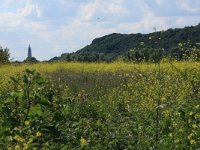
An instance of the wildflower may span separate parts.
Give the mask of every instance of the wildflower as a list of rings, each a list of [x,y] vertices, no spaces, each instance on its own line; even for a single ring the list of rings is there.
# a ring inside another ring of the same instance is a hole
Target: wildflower
[[[179,132],[183,132],[183,129],[179,129]]]
[[[10,128],[7,128],[4,130],[9,131],[10,131]]]
[[[190,112],[189,115],[192,116],[193,114],[193,112]]]
[[[200,118],[200,114],[196,114],[195,116],[195,120],[196,119]]]
[[[177,144],[181,141],[178,139],[176,139],[175,142]]]
[[[42,134],[39,130],[36,134],[37,137],[40,137]]]
[[[16,126],[14,129],[15,131],[19,130]]]
[[[196,134],[196,131],[192,129],[191,132],[191,133]]]
[[[14,150],[21,150],[20,146],[18,145],[17,144],[14,148]]]
[[[181,43],[179,43],[178,46],[180,46],[180,47],[184,45]]]
[[[176,127],[177,125],[176,121],[175,123],[174,121],[172,124],[173,127]]]
[[[188,136],[188,140],[191,140],[193,135],[192,133]]]
[[[193,123],[192,128],[196,129],[198,127],[196,126],[198,125],[194,124]]]
[[[171,133],[169,133],[168,136],[171,137],[174,135]]]
[[[179,116],[180,116],[180,112],[176,112],[176,115]]]
[[[125,76],[129,76],[128,72],[127,74],[126,72]]]
[[[43,145],[48,146],[49,146],[49,142],[47,142]]]
[[[190,144],[193,145],[197,144],[196,143],[196,141],[194,140],[190,140]]]
[[[168,110],[166,110],[162,113],[166,116],[168,116],[170,113],[170,111]]]
[[[163,97],[162,96],[161,101],[165,101],[165,97]]]
[[[85,138],[81,137],[80,142],[81,147],[83,147],[87,145],[87,142]]]
[[[29,121],[25,121],[25,126],[29,126],[30,124],[30,122]]]
[[[28,144],[24,143],[26,144],[23,144],[23,150],[28,150]]]
[[[33,140],[31,137],[28,142],[28,144],[30,144],[34,141]]]
[[[20,141],[23,142],[23,140],[19,135],[15,135],[14,138],[16,141]]]

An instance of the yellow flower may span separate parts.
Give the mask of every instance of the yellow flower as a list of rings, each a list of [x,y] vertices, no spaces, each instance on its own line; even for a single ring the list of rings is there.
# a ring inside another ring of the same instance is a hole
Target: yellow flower
[[[22,138],[18,135],[16,135],[15,134],[14,139],[18,141],[22,141]]]
[[[17,131],[18,129],[19,128],[15,127],[14,130]]]
[[[180,116],[180,112],[176,112],[176,115],[179,116]]]
[[[165,101],[165,99],[167,98],[163,97],[162,96],[161,101]]]
[[[36,134],[37,137],[40,137],[42,134],[39,130]]]
[[[192,126],[194,129],[198,127],[196,126],[198,125],[194,124]]]
[[[193,112],[190,112],[189,115],[192,116],[193,114]]]
[[[168,136],[171,137],[174,135],[171,133],[169,133]]]
[[[188,140],[191,140],[193,135],[192,133],[188,136]]]
[[[197,144],[196,143],[196,141],[194,140],[190,140],[190,144],[193,145]]]
[[[176,121],[175,123],[174,121],[172,124],[173,127],[176,127],[177,125]]]
[[[28,144],[24,143],[26,144],[23,144],[23,150],[28,150]]]
[[[179,129],[179,132],[183,132],[183,129]]]
[[[43,145],[48,146],[49,146],[49,142],[47,142]]]
[[[25,121],[25,126],[29,126],[30,124],[30,122],[29,121]]]
[[[177,144],[181,141],[178,139],[176,139],[175,142]]]
[[[81,147],[83,147],[87,145],[87,142],[85,138],[81,137],[80,142]]]
[[[14,148],[14,150],[21,150],[20,146],[18,145],[17,144]]]
[[[30,144],[34,141],[33,140],[31,137],[28,142],[28,144]]]
[[[200,118],[200,114],[196,114],[195,116],[195,120],[196,119]]]

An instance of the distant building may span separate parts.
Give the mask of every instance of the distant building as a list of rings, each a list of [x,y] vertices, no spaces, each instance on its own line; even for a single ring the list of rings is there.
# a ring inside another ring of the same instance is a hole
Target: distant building
[[[29,43],[28,51],[28,55],[27,59],[31,59],[32,57],[31,47]]]

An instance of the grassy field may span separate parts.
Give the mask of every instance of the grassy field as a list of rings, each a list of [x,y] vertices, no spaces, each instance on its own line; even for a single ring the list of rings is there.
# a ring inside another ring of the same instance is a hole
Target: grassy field
[[[3,149],[120,149],[160,149],[164,150],[177,149],[200,149],[200,63],[194,62],[164,62],[157,64],[142,63],[138,64],[118,62],[112,63],[74,63],[47,63],[0,66],[0,94],[1,102],[0,113],[0,121],[1,125],[0,130],[0,144]]]

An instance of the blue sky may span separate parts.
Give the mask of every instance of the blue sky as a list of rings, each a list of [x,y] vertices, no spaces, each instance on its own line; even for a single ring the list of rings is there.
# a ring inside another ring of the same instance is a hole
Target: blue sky
[[[153,32],[153,28],[155,27],[159,30],[165,30],[169,28],[177,28],[200,24],[200,0],[0,0],[0,45],[3,47],[7,47],[10,49],[11,57],[15,60],[24,60],[27,56],[27,51],[29,43],[31,44],[33,56],[40,60],[47,60],[55,56],[58,56],[66,52],[73,52],[91,43],[94,38],[115,32],[116,33],[137,33],[139,32],[144,33]]]

